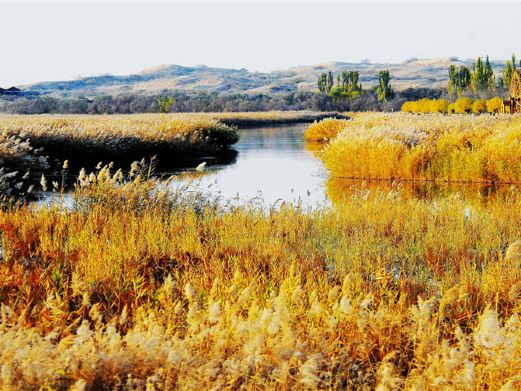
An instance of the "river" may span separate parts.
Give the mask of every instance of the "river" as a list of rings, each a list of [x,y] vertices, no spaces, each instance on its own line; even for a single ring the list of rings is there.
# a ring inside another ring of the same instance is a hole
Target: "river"
[[[203,191],[226,200],[232,199],[240,203],[249,202],[260,203],[266,206],[273,205],[284,201],[305,206],[312,206],[323,204],[327,199],[324,185],[328,175],[326,170],[321,161],[313,152],[320,147],[306,146],[303,136],[307,124],[290,124],[292,125],[268,126],[239,130],[240,139],[233,147],[238,153],[234,161],[225,164],[217,163],[208,160],[203,175],[181,175],[188,173],[196,173],[195,167],[171,173],[178,174],[175,184],[185,184],[189,182]]]
[[[224,159],[217,159],[210,157],[203,157],[192,166],[172,171],[164,170],[157,174],[164,176],[173,176],[172,187],[188,187],[217,198],[226,203],[239,204],[249,203],[265,207],[276,206],[283,202],[301,205],[305,208],[337,204],[355,191],[373,191],[378,189],[385,191],[399,190],[403,196],[418,198],[430,198],[449,195],[457,192],[465,197],[488,202],[499,194],[508,196],[509,186],[499,188],[488,185],[468,184],[436,184],[429,182],[403,182],[398,184],[391,181],[368,181],[344,179],[328,179],[328,173],[319,156],[322,146],[315,144],[307,144],[304,140],[303,134],[307,124],[287,124],[283,125],[239,129],[240,140],[233,146],[234,152]],[[38,203],[48,203],[56,198],[56,194],[45,193]],[[195,167],[202,162],[207,163],[202,173],[198,172]],[[70,201],[70,197],[65,195],[64,200],[67,205]]]

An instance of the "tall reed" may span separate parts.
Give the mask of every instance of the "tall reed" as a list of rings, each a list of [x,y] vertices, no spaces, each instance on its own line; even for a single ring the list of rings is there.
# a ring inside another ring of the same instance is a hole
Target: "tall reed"
[[[329,144],[324,153],[324,161],[334,177],[415,180],[460,181],[478,182],[521,183],[521,116],[446,116],[439,114],[428,114],[420,116],[402,113],[375,114],[357,114],[353,121],[348,122],[336,139]]]
[[[409,389],[514,389],[520,386],[521,358],[520,288],[521,264],[503,256],[506,247],[521,237],[521,195],[517,192],[489,205],[471,204],[457,196],[432,200],[401,197],[400,192],[356,191],[337,208],[306,211],[288,205],[266,211],[246,206],[223,209],[201,195],[172,190],[147,178],[138,164],[127,177],[107,166],[92,174],[81,173],[72,205],[67,211],[60,206],[14,207],[0,212],[1,252],[0,273],[0,385],[7,389],[67,388],[82,389],[207,389],[212,388],[277,389],[299,388],[380,389],[404,388]]]

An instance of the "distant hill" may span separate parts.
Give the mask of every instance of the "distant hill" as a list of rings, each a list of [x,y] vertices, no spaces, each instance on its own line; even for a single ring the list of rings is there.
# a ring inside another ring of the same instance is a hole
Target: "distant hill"
[[[448,68],[450,64],[471,66],[472,61],[453,58],[443,58],[441,59],[411,59],[401,63],[391,64],[364,62],[355,63],[333,62],[309,66],[301,66],[264,73],[238,69],[213,68],[205,66],[188,67],[177,65],[162,65],[146,69],[135,74],[118,76],[112,75],[91,76],[68,81],[52,81],[23,86],[21,88],[41,93],[57,96],[94,96],[102,94],[116,95],[130,93],[159,93],[171,90],[190,92],[200,91],[226,93],[257,93],[274,94],[283,92],[310,91],[316,90],[316,81],[319,74],[330,70],[337,74],[343,70],[354,70],[359,71],[362,84],[367,88],[375,83],[377,72],[384,69],[390,69],[393,87],[397,90],[413,87],[420,88],[445,88],[448,80]],[[504,62],[493,62],[495,73],[501,72]]]

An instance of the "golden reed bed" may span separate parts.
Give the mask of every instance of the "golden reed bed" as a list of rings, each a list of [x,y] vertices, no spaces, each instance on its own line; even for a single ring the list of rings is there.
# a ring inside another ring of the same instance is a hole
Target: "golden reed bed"
[[[6,389],[200,389],[428,389],[518,389],[521,385],[521,284],[521,258],[515,254],[504,257],[507,246],[521,236],[521,196],[516,192],[496,203],[471,206],[460,197],[419,200],[376,191],[355,193],[337,208],[305,212],[292,206],[266,212],[246,207],[223,210],[203,196],[181,191],[168,193],[163,185],[144,180],[136,170],[131,181],[106,167],[94,174],[80,176],[73,209],[65,211],[59,207],[19,207],[1,211],[0,314],[0,384]]]
[[[354,115],[352,121],[345,121],[339,130],[338,121],[332,121],[331,126],[324,126],[328,139],[332,126],[337,135],[324,150],[323,159],[332,176],[347,178],[374,179],[422,180],[458,182],[521,183],[521,117],[516,115],[451,115],[433,114],[417,115],[402,113],[363,113]]]

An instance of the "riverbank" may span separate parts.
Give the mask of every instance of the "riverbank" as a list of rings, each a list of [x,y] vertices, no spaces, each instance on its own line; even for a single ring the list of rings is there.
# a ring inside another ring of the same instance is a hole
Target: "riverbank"
[[[138,115],[126,116],[119,115],[115,116],[0,116],[0,132],[16,135],[24,135],[34,148],[42,148],[42,153],[53,159],[68,160],[73,164],[83,160],[94,161],[138,160],[152,156],[181,158],[217,152],[227,148],[238,140],[236,130],[214,119],[191,116],[178,117],[155,115]]]
[[[268,112],[247,112],[213,113],[196,113],[187,115],[194,115],[201,118],[211,118],[231,126],[235,126],[240,128],[276,125],[304,123],[309,123],[327,118],[349,119],[348,115],[344,113],[334,112],[291,111],[272,111]],[[187,114],[178,114],[182,116]]]
[[[111,116],[57,116],[53,115],[33,116],[18,116],[0,116],[0,161],[2,168],[0,175],[0,188],[5,196],[22,196],[33,186],[39,184],[42,175],[53,177],[61,176],[63,165],[66,160],[69,172],[77,173],[81,168],[92,169],[100,162],[113,162],[119,167],[128,167],[132,161],[156,157],[158,161],[167,166],[178,166],[190,163],[202,155],[225,160],[234,159],[234,154],[229,147],[239,140],[236,129],[209,117],[153,115]]]
[[[337,129],[339,121],[325,121],[314,125],[324,134],[335,133],[339,134],[325,147],[323,157],[324,163],[334,177],[341,178],[397,180],[484,183],[521,183],[521,117],[509,115],[471,115],[449,116],[438,114],[425,114],[421,116],[403,113],[355,113],[351,121],[345,121],[341,124],[342,130]]]
[[[134,161],[156,156],[155,163],[160,170],[173,170],[185,167],[193,167],[203,161],[219,164],[234,162],[238,153],[230,147],[238,140],[237,127],[248,128],[270,125],[309,123],[329,116],[344,117],[338,113],[307,112],[219,113],[196,113],[117,115],[106,116],[98,115],[0,115],[0,162],[5,169],[0,174],[0,189],[3,195],[22,195],[30,186],[39,185],[42,174],[61,183],[63,162],[67,160],[69,172],[77,173],[81,168],[92,169],[100,162],[114,162],[116,166],[126,168]]]

